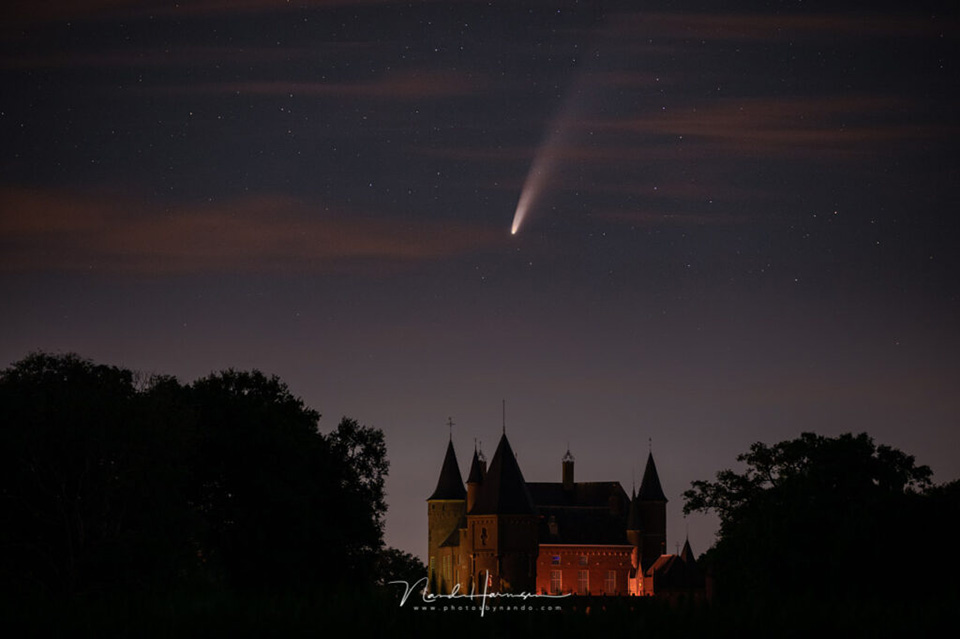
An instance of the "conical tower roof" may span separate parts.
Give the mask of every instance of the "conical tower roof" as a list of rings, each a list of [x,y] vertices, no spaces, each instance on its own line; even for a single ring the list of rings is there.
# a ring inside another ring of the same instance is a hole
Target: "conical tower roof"
[[[485,464],[481,462],[478,452],[475,449],[467,481],[468,484],[473,483],[482,483],[485,475]]]
[[[434,492],[427,500],[466,500],[466,493],[451,439],[449,442],[436,488]]]
[[[680,558],[686,563],[690,564],[692,563],[696,563],[689,541],[689,539],[687,539],[680,554]]]
[[[536,512],[530,493],[514,454],[505,434],[503,434],[485,477],[478,497],[471,514],[532,514]]]
[[[651,452],[649,452],[647,461],[638,496],[641,501],[661,501],[666,502],[667,500],[662,489],[655,463]]]

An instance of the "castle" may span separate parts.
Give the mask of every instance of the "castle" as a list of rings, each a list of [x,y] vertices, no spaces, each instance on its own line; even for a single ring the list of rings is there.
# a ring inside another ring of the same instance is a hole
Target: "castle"
[[[619,482],[575,482],[574,459],[569,451],[563,456],[561,482],[526,482],[504,431],[488,469],[482,454],[474,451],[465,489],[451,438],[446,451],[437,485],[428,501],[428,585],[433,592],[449,593],[459,585],[459,592],[519,592],[553,594],[657,596],[667,598],[704,596],[703,579],[687,540],[680,555],[666,555],[666,502],[652,453],[648,455],[639,491],[628,497]]]

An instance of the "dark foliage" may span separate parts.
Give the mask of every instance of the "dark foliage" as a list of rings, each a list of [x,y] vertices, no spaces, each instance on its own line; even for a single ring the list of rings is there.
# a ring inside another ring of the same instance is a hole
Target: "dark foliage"
[[[409,553],[393,548],[385,548],[380,556],[377,568],[377,583],[383,586],[394,580],[406,581],[412,588],[420,580],[427,576],[427,568],[420,559]]]
[[[715,511],[722,520],[719,541],[704,557],[715,577],[719,599],[755,608],[799,601],[815,606],[947,595],[955,586],[944,576],[956,573],[956,560],[945,566],[943,557],[922,557],[919,544],[934,530],[948,538],[956,534],[956,517],[948,524],[948,512],[957,512],[957,490],[949,487],[930,490],[930,468],[916,465],[913,457],[886,446],[876,446],[866,434],[824,437],[805,432],[800,438],[769,446],[758,442],[737,460],[746,463],[746,471],[721,470],[715,482],[696,481],[686,493],[684,511]]]
[[[381,547],[385,508],[383,484],[388,465],[382,432],[345,418],[334,432],[324,437],[317,429],[319,414],[303,405],[278,378],[255,372],[226,371],[185,386],[166,376],[139,381],[130,371],[92,363],[74,355],[54,356],[39,352],[0,373],[0,583],[7,593],[33,592],[47,596],[86,594],[102,591],[139,592],[197,585],[277,592],[372,582]]]

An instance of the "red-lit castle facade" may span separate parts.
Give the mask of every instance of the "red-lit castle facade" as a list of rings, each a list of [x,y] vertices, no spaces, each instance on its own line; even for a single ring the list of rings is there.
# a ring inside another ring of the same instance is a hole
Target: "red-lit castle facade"
[[[652,454],[648,456],[639,492],[629,497],[618,482],[574,482],[574,460],[568,451],[562,460],[562,482],[526,482],[504,433],[488,469],[484,458],[475,450],[465,488],[451,440],[448,444],[436,489],[428,499],[428,563],[430,590],[441,593],[493,592],[622,596],[702,597],[704,582],[687,542],[679,555],[666,555],[666,502]]]

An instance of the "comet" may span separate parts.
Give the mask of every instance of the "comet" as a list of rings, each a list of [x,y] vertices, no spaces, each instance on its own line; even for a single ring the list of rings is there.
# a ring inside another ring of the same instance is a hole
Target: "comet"
[[[576,122],[589,103],[589,94],[584,89],[586,74],[581,73],[574,83],[573,90],[568,92],[560,112],[555,118],[549,134],[538,148],[520,194],[510,233],[515,236],[519,231],[524,221],[535,207],[551,181],[551,177],[564,155],[564,150],[576,129]]]
[[[516,209],[511,230],[511,235],[516,235],[532,204],[540,193],[543,188],[550,163],[538,155],[527,176]]]
[[[559,148],[563,137],[564,125],[563,118],[558,118],[558,125],[546,141],[538,149],[533,162],[524,183],[515,212],[511,229],[511,235],[517,235],[523,222],[543,191],[549,180],[549,176],[553,173],[559,153]]]
[[[562,159],[571,157],[569,144],[578,127],[577,122],[583,119],[583,115],[593,111],[604,93],[602,85],[594,82],[592,76],[598,66],[607,64],[606,56],[602,56],[598,45],[587,48],[589,53],[578,60],[578,68],[570,88],[566,93],[549,133],[538,147],[522,188],[511,227],[511,235],[517,235],[525,221],[535,208],[550,184],[551,179]],[[603,42],[615,36],[615,32],[601,32],[598,24],[596,41]]]

